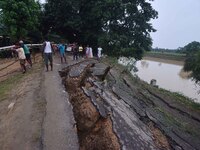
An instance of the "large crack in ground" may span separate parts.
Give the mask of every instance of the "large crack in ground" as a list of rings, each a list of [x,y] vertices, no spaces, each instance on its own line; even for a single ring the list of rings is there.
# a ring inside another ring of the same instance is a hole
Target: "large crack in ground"
[[[82,88],[84,87],[88,88],[92,85],[87,80],[90,75],[90,73],[89,68],[93,65],[91,64],[90,64],[85,67],[83,71],[79,76],[75,77],[71,77],[69,73],[69,69],[70,70],[72,66],[64,69],[61,73],[60,73],[63,78],[63,82],[65,85],[66,89],[69,94],[70,101],[73,107],[74,116],[77,124],[78,135],[79,139],[80,147],[81,150],[100,150],[104,149],[109,150],[116,150],[121,149],[121,147],[118,138],[114,132],[112,122],[110,117],[109,116],[101,116],[101,115],[97,109],[91,101],[90,97],[87,96],[84,92]]]

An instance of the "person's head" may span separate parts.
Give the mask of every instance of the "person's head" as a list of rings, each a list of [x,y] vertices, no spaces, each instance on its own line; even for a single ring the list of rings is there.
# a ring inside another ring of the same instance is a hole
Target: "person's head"
[[[19,42],[20,47],[21,46],[25,45],[24,44],[24,43],[21,39]]]
[[[49,41],[49,40],[48,36],[45,36],[44,39],[45,41]]]

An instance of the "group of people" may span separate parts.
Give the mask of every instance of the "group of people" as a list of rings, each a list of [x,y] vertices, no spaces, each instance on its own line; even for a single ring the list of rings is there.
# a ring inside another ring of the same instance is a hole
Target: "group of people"
[[[52,45],[53,49],[57,49],[59,52],[61,60],[61,63],[63,63],[63,59],[66,63],[66,56],[65,52],[66,52],[68,47],[70,48],[70,52],[71,50],[73,55],[73,60],[78,60],[80,58],[93,58],[93,51],[92,46],[91,48],[88,44],[85,48],[81,45],[76,44],[78,43],[75,43],[67,45],[65,44],[61,44],[55,45],[54,43],[53,47]],[[102,48],[100,47],[98,47],[97,51],[98,51],[97,55],[98,59],[100,59],[102,51]]]
[[[72,50],[73,56],[73,60],[79,60],[77,59],[82,57],[83,58],[85,54],[86,59],[87,58],[93,58],[93,50],[92,49],[88,44],[86,48],[85,46],[85,50],[82,45],[79,45],[78,47],[77,43],[73,43],[75,44],[70,45]]]
[[[51,72],[53,69],[53,53],[55,52],[56,48],[59,52],[61,63],[65,62],[66,64],[66,51],[67,47],[70,47],[73,55],[73,60],[77,60],[80,58],[93,58],[93,49],[88,44],[84,49],[82,45],[77,46],[79,45],[76,43],[71,44],[67,45],[63,43],[61,43],[57,45],[51,43],[48,39],[49,38],[45,38],[45,41],[42,46],[42,56],[43,56],[46,68],[46,71],[49,71],[49,63],[50,65]],[[18,53],[18,55],[23,74],[24,73],[26,72],[26,60],[29,64],[31,68],[32,67],[32,63],[31,58],[30,51],[28,47],[23,41],[19,41],[19,44],[17,44],[15,49]],[[101,47],[98,47],[97,52],[97,57],[99,60],[101,56],[102,48]]]

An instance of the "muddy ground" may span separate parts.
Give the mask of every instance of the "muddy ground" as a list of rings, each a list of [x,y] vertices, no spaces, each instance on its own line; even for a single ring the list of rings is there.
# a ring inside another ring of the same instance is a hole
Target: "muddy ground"
[[[0,72],[2,74],[9,74],[0,84],[11,83],[5,82],[14,76],[18,76],[17,81],[12,80],[12,86],[7,89],[2,100],[0,96],[0,149],[5,150],[41,149],[56,150],[69,149],[74,150],[78,149],[85,150],[116,150],[120,149],[135,150],[152,150],[156,149],[167,150],[173,149],[180,150],[200,150],[200,106],[193,103],[187,103],[169,92],[152,87],[136,78],[131,77],[131,76],[124,67],[114,64],[108,59],[98,61],[94,59],[82,59],[78,61],[73,61],[71,56],[67,56],[68,64],[60,64],[59,56],[54,56],[54,71],[45,72],[42,63],[42,58],[38,57],[38,61],[34,63],[33,68],[28,70],[26,74],[22,76],[17,62],[15,67],[9,71]],[[0,69],[12,63],[15,64],[14,60],[3,62],[4,66],[0,64]]]

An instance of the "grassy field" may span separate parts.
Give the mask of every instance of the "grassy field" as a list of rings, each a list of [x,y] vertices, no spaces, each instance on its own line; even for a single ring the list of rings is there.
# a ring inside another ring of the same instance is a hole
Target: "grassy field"
[[[184,61],[185,59],[185,54],[176,53],[170,52],[172,53],[166,52],[158,52],[152,51],[150,52],[146,52],[144,56],[148,57],[152,57],[166,59],[171,60]]]

